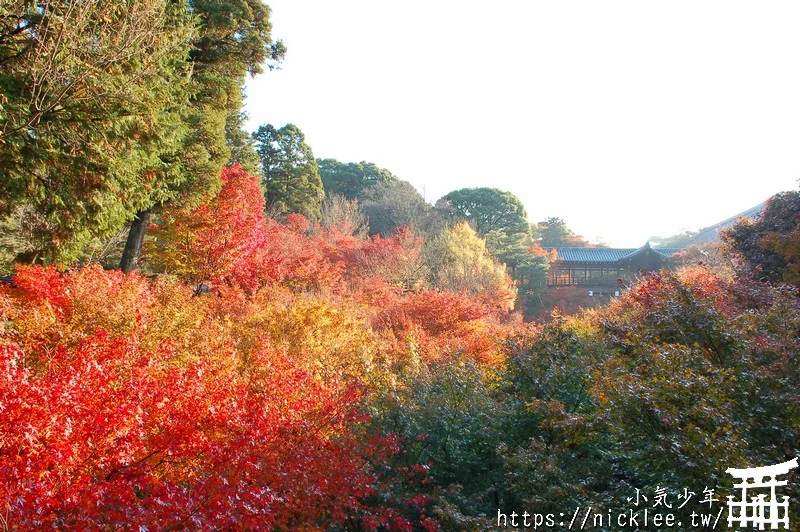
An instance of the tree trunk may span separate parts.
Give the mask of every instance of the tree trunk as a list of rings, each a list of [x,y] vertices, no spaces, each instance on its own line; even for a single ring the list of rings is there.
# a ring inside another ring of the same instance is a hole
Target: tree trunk
[[[145,235],[150,222],[150,217],[151,209],[149,208],[139,212],[132,221],[128,236],[120,263],[120,269],[125,273],[129,273],[138,267],[139,258]]]

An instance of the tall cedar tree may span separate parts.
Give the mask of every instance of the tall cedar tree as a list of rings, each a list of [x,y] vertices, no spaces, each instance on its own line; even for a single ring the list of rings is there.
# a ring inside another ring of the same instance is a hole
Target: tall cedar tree
[[[255,150],[255,144],[251,134],[245,130],[244,124],[249,117],[249,115],[243,111],[228,114],[226,125],[226,141],[231,153],[229,164],[232,165],[237,163],[246,171],[251,174],[260,175],[261,171],[260,161]]]
[[[190,131],[184,140],[182,165],[186,180],[180,189],[175,191],[181,204],[196,205],[202,198],[215,194],[221,185],[218,177],[222,167],[231,157],[231,149],[226,138],[226,130],[230,131],[231,114],[235,128],[242,105],[242,83],[247,73],[254,75],[262,72],[262,65],[268,60],[267,66],[272,69],[285,55],[283,43],[271,41],[270,9],[259,0],[210,1],[190,0],[188,7],[200,21],[198,38],[194,41],[189,57],[192,68],[192,95],[185,119]],[[159,203],[158,198],[152,198],[151,205],[137,214],[132,223],[120,266],[124,272],[136,268],[144,234],[140,227],[147,227],[150,208]]]

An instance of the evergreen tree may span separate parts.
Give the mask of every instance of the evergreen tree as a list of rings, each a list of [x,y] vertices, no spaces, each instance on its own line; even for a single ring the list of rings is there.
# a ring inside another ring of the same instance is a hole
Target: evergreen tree
[[[311,148],[306,144],[304,135],[298,127],[292,124],[288,124],[279,129],[269,124],[260,126],[253,135],[260,160],[266,189],[267,209],[275,215],[298,213],[315,222],[320,220],[322,203],[324,196],[322,181]]]
[[[534,240],[538,241],[539,245],[545,248],[556,247],[594,247],[589,243],[581,236],[576,234],[568,227],[563,219],[556,217],[550,217],[532,226],[531,228]]]
[[[251,134],[244,129],[244,123],[248,118],[248,114],[242,111],[229,113],[226,123],[226,141],[231,153],[229,164],[233,164],[238,163],[247,173],[260,176],[261,168],[259,157],[255,150],[255,144]]]
[[[474,224],[479,235],[483,236],[494,229],[510,234],[528,232],[527,214],[522,203],[514,194],[493,188],[465,188],[448,193],[437,202],[437,207],[444,212],[449,212],[453,218],[462,218]]]
[[[184,4],[167,0],[73,0],[61,2],[4,2],[0,10],[0,164],[5,172],[0,184],[0,214],[8,223],[20,218],[12,215],[23,210],[30,213],[26,227],[12,222],[12,231],[36,244],[21,260],[68,262],[78,256],[83,245],[94,236],[108,234],[118,229],[136,213],[185,179],[176,157],[187,129],[180,112],[190,96],[190,64],[185,61],[196,32],[195,19]]]
[[[366,193],[373,187],[382,183],[397,182],[398,178],[389,171],[372,163],[362,161],[358,163],[343,163],[335,159],[318,159],[317,162],[326,194],[337,194],[350,199],[363,199]]]
[[[518,293],[518,308],[525,310],[530,310],[538,299],[541,292],[546,289],[546,278],[550,265],[549,256],[537,245],[533,245],[530,233],[516,233],[508,234],[494,229],[485,235],[486,247],[491,255],[506,265],[511,276],[517,283]]]

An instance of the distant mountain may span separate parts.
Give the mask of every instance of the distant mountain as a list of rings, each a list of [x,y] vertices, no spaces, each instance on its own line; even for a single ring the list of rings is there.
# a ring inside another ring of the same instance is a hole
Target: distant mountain
[[[720,232],[736,224],[740,218],[753,218],[759,215],[764,209],[766,201],[747,210],[727,219],[705,228],[699,230],[698,232],[685,247],[702,244],[709,242],[720,240]]]

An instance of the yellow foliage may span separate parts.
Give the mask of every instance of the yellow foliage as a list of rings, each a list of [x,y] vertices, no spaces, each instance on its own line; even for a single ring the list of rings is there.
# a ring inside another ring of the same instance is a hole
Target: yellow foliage
[[[513,308],[516,295],[513,281],[506,271],[506,267],[491,257],[486,247],[486,243],[465,221],[444,231],[436,238],[430,242],[426,251],[430,270],[431,284],[437,288],[458,292],[468,292],[481,295],[489,302],[496,304],[501,308],[509,310]]]

